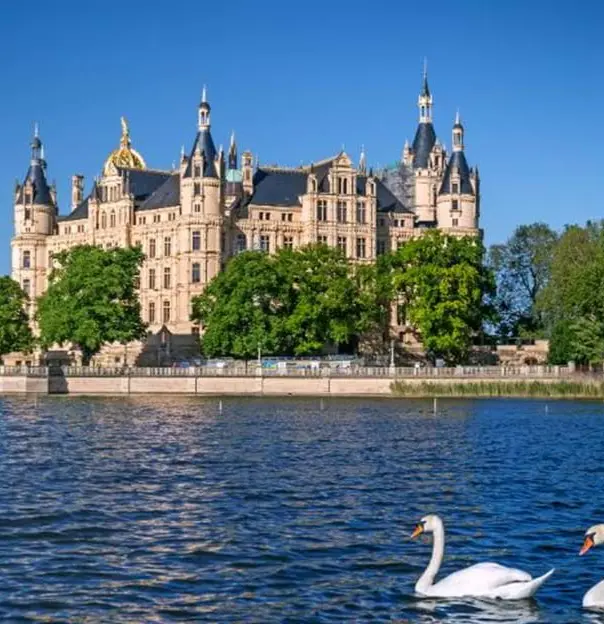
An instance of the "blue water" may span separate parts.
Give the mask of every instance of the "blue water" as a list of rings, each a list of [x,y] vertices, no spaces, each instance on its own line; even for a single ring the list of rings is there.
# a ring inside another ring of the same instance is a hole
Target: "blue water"
[[[604,576],[604,548],[577,557],[585,528],[604,521],[604,404],[595,402],[549,402],[508,400],[440,401],[435,416],[432,401],[224,399],[222,415],[215,400],[154,398],[122,400],[62,398],[0,400],[0,621],[5,622],[411,622],[604,622],[604,617],[581,610],[582,594]],[[429,560],[431,543],[407,539],[418,519],[427,512],[438,512],[445,520],[447,539],[444,574],[485,559],[520,567],[538,576],[554,566],[558,570],[532,601],[505,603],[418,600],[412,587]]]

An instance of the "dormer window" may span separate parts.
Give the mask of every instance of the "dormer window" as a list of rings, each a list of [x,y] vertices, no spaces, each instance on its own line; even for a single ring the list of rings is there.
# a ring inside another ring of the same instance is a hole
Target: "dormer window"
[[[201,169],[200,165],[195,165],[194,168],[194,177],[200,177],[201,175]]]
[[[32,200],[31,193],[29,192],[25,192],[24,195],[24,203],[26,204],[30,204]]]
[[[453,183],[452,186],[452,193],[454,194],[458,194],[459,192],[459,187],[458,183]]]

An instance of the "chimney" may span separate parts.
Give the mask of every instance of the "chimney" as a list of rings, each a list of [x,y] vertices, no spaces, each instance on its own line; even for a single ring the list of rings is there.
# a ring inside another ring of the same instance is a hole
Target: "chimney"
[[[77,175],[72,176],[71,208],[72,212],[82,202],[83,198],[83,193],[84,179],[83,175],[75,174]]]

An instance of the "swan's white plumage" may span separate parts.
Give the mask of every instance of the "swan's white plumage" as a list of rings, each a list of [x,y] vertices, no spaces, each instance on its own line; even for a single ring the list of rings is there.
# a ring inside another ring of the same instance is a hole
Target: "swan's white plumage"
[[[590,589],[584,596],[582,604],[584,608],[593,608],[604,609],[604,581],[601,581]],[[604,544],[604,523],[590,527],[585,534],[585,542],[580,554],[584,554],[593,547]]]
[[[533,579],[531,575],[524,571],[490,562],[479,563],[451,574],[435,584],[434,579],[440,567],[444,554],[444,527],[442,521],[438,516],[431,515],[421,520],[425,532],[432,532],[434,536],[432,557],[430,563],[418,581],[415,587],[416,593],[423,596],[448,598],[455,597],[462,597],[497,598],[508,600],[517,600],[527,598],[533,595],[546,580],[553,574],[554,569],[540,577]]]
[[[582,606],[588,608],[604,608],[604,581],[601,581],[589,590],[584,596]]]

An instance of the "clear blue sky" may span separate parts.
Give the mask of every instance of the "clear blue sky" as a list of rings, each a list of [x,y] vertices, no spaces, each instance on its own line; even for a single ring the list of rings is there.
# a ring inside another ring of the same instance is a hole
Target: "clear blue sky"
[[[167,168],[178,159],[181,143],[189,148],[196,132],[196,109],[203,83],[208,84],[214,142],[227,144],[231,128],[236,130],[240,149],[251,149],[263,162],[295,165],[333,155],[343,146],[356,159],[363,143],[371,166],[397,161],[406,138],[412,139],[417,123],[417,102],[423,57],[428,57],[430,85],[435,98],[434,117],[438,136],[450,148],[454,113],[458,106],[466,129],[466,152],[470,163],[479,165],[482,179],[482,222],[488,243],[504,240],[518,224],[542,220],[556,227],[604,216],[599,192],[603,176],[604,44],[604,3],[596,0],[576,3],[553,0],[471,0],[416,2],[263,1],[199,2],[45,2],[34,0],[3,6],[0,27],[0,191],[3,226],[0,238],[0,272],[9,272],[13,183],[25,175],[34,120],[38,120],[46,150],[49,178],[57,180],[61,212],[69,211],[71,174],[84,173],[87,187],[119,140],[121,115],[128,117],[133,143],[152,167]]]

